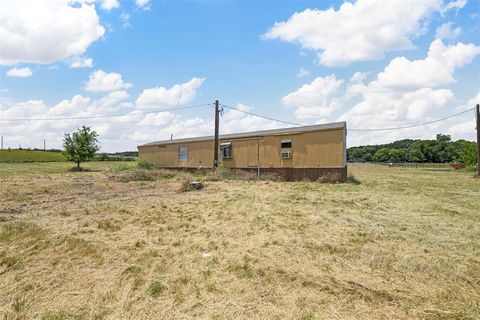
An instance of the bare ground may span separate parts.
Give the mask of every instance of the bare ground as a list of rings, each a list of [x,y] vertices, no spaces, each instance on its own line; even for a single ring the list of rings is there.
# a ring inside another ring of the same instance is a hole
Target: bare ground
[[[323,184],[311,182],[231,181],[207,181],[205,190],[180,193],[178,178],[149,181],[120,182],[116,173],[101,167],[95,172],[67,173],[56,167],[36,175],[33,163],[29,170],[8,174],[5,169],[0,177],[0,315],[7,319],[285,319],[480,319],[480,179],[473,179],[471,174],[448,171],[384,168],[352,168],[361,184]]]

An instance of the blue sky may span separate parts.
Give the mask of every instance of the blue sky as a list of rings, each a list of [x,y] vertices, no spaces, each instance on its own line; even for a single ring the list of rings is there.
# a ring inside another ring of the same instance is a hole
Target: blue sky
[[[480,21],[478,0],[441,1],[436,0],[400,1],[363,0],[345,4],[341,1],[95,1],[16,1],[4,0],[0,5],[0,119],[92,116],[158,110],[208,103],[214,100],[252,112],[297,123],[310,124],[346,120],[349,128],[382,128],[429,121],[462,111],[480,102]],[[141,143],[173,137],[211,135],[213,110],[206,107],[185,111],[171,111],[120,118],[83,120],[0,122],[0,129],[7,146],[40,147],[46,138],[50,147],[59,147],[64,132],[70,132],[82,124],[90,125],[100,133],[103,151],[131,150]],[[433,138],[437,132],[451,134],[453,138],[474,139],[473,111],[442,123],[413,129],[388,132],[348,133],[349,145],[389,142],[401,138]],[[280,127],[285,125],[227,110],[222,120],[221,132],[237,132]]]

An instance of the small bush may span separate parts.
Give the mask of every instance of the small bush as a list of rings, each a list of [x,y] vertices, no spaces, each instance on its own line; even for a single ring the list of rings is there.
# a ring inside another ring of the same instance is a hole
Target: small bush
[[[152,283],[151,283],[148,288],[148,292],[152,297],[156,297],[160,295],[160,294],[165,288],[165,286],[161,283],[157,281]]]
[[[148,161],[141,161],[137,163],[138,168],[143,169],[150,170],[158,168],[158,165],[152,162]]]

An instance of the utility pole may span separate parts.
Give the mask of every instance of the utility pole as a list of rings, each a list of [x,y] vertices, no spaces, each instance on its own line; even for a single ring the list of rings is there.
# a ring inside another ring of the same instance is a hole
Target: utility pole
[[[44,151],[46,151],[46,141],[44,138],[43,143],[44,147]]]
[[[215,123],[214,152],[214,159],[213,168],[215,172],[218,168],[218,164],[219,138],[219,101],[215,99]]]
[[[477,139],[477,176],[480,177],[480,106],[478,103],[476,106],[476,121]]]
[[[1,150],[3,150],[3,136],[1,136]]]

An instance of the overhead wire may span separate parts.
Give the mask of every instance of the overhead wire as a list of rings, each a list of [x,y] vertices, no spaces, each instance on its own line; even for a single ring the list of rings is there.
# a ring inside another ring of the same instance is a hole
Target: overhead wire
[[[474,108],[470,108],[463,111],[443,118],[427,122],[417,124],[413,124],[395,127],[383,128],[364,128],[366,129],[360,128],[352,128],[354,129],[347,128],[347,131],[355,131],[359,132],[374,131],[383,131],[396,130],[410,128],[427,125],[443,121],[463,114],[474,110]],[[250,112],[229,106],[225,105],[221,105],[224,107],[240,112],[261,118],[282,123],[299,126],[306,126],[306,125],[277,119],[265,116],[260,115]]]
[[[0,118],[0,122],[16,122],[39,121],[77,120],[105,118],[134,116],[139,115],[152,114],[164,112],[169,112],[189,109],[193,109],[213,105],[209,103],[207,104],[201,104],[189,106],[141,112],[125,113],[121,114],[101,115],[70,117],[35,118],[14,118],[4,119]],[[383,128],[347,128],[348,131],[364,132],[375,131],[386,131],[397,130],[416,127],[423,126],[447,120],[471,111],[475,108],[471,108],[446,117],[435,120],[416,124],[410,124],[402,126]],[[222,107],[253,116],[280,123],[297,126],[306,126],[306,125],[298,123],[282,120],[267,116],[265,116],[223,104]]]
[[[463,114],[471,111],[475,109],[474,108],[470,108],[470,109],[439,119],[427,122],[402,126],[386,128],[376,128],[368,129],[370,128],[360,129],[348,129],[348,131],[355,131],[359,132],[372,131],[383,131],[396,130],[410,128],[422,126],[431,124],[443,121]]]
[[[260,115],[243,110],[237,108],[222,104],[223,107],[230,109],[247,114],[257,117],[262,118],[269,120],[292,125],[300,126],[304,126],[306,125],[291,122],[277,119],[265,116]]]

